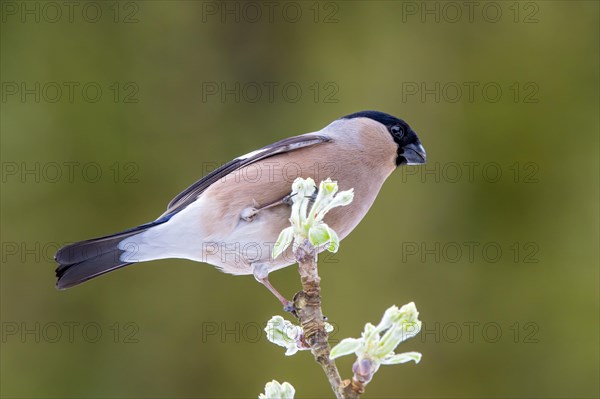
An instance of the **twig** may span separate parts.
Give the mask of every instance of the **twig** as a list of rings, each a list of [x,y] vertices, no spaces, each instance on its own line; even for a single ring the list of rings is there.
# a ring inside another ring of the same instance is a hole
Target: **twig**
[[[320,286],[320,279],[317,268],[317,249],[306,239],[294,252],[299,265],[299,270],[303,291],[298,292],[294,297],[294,303],[300,323],[304,331],[305,341],[310,347],[315,360],[321,365],[328,379],[337,399],[344,399],[350,397],[344,394],[341,377],[334,361],[330,359],[330,348],[328,342],[328,334],[325,330],[324,321],[321,307]]]
[[[359,376],[355,373],[351,381],[347,379],[342,382],[342,390],[346,399],[358,399],[363,392],[364,394],[366,382],[365,384]]]
[[[287,348],[286,355],[294,354],[299,350],[310,349],[315,359],[322,367],[337,399],[358,399],[381,365],[405,363],[412,360],[418,363],[422,354],[415,352],[409,352],[397,354],[393,351],[402,341],[417,334],[421,327],[416,307],[412,302],[399,309],[394,305],[386,310],[381,321],[377,326],[367,323],[360,339],[345,338],[332,349],[334,358],[354,353],[358,357],[352,367],[353,379],[342,381],[338,370],[333,359],[321,306],[321,291],[317,265],[318,248],[325,248],[331,252],[336,252],[339,246],[339,236],[323,220],[326,213],[336,207],[349,205],[354,198],[353,189],[337,193],[338,188],[337,183],[328,179],[321,182],[315,196],[316,185],[313,179],[297,178],[292,185],[292,207],[290,221],[291,225],[281,231],[272,251],[273,259],[277,258],[293,243],[294,253],[298,266],[303,290],[297,293],[293,299],[294,308],[292,312],[299,320],[300,326],[294,325],[280,316],[271,317],[265,330],[270,333],[269,340],[276,344]],[[272,396],[282,397],[283,386],[274,380],[265,387],[265,392],[271,392]],[[293,386],[288,391],[293,395]],[[412,332],[407,328],[412,326]]]

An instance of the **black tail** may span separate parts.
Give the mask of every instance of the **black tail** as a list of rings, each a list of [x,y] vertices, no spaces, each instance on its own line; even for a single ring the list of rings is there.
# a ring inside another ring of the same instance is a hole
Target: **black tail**
[[[119,249],[118,246],[121,241],[129,237],[143,232],[154,226],[166,222],[169,218],[164,218],[156,221],[139,226],[132,229],[111,235],[79,242],[65,246],[56,253],[55,259],[59,264],[56,270],[56,275],[57,279],[56,286],[59,289],[66,289],[101,275],[128,265],[133,263],[128,262],[124,262],[119,258],[125,251]]]

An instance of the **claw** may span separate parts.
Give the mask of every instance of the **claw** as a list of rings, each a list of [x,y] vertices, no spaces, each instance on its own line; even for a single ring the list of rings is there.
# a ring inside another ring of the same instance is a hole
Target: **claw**
[[[250,222],[254,219],[258,212],[257,208],[252,207],[248,207],[243,210],[240,215],[240,218],[248,222]]]
[[[288,195],[287,195],[282,199],[282,203],[286,204],[284,205],[292,206],[293,204],[293,200],[292,200],[295,195],[297,195],[297,193],[293,193]]]
[[[293,315],[294,317],[298,318],[297,309],[292,301],[288,301],[284,306],[283,309],[284,311],[289,313]]]

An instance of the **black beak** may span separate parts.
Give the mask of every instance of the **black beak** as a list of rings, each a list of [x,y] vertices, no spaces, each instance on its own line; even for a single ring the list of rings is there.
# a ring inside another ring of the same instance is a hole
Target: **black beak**
[[[408,144],[403,147],[403,152],[401,156],[406,161],[401,164],[412,165],[422,164],[426,162],[426,152],[422,145],[418,143],[412,143]]]

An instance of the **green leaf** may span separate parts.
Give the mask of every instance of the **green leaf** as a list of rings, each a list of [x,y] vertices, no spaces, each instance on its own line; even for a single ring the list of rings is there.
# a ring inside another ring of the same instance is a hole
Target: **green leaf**
[[[330,235],[329,231],[330,231],[329,227],[325,223],[321,223],[313,226],[309,229],[308,235],[310,242],[313,246],[318,247],[327,243],[330,241]]]
[[[281,385],[277,380],[273,380],[265,385],[265,393],[263,394],[261,393],[258,398],[261,399],[293,399],[295,394],[295,390],[293,386],[287,382],[283,382]]]
[[[362,337],[368,340],[369,339],[375,334],[377,334],[377,330],[375,326],[371,323],[367,322],[365,325],[363,333],[362,332]]]
[[[292,185],[292,193],[298,193],[300,197],[308,194],[312,194],[314,192],[315,184],[314,180],[311,178],[303,179],[299,177],[295,179]]]
[[[341,341],[331,350],[330,357],[332,359],[347,355],[354,353],[364,344],[364,339],[346,338]]]
[[[319,189],[320,193],[322,191],[326,194],[330,196],[333,196],[338,190],[338,186],[336,181],[332,181],[331,178],[327,178],[327,179],[321,182],[320,185]]]
[[[382,364],[387,365],[406,363],[406,362],[413,361],[416,363],[419,363],[422,357],[421,353],[415,352],[408,352],[394,355],[385,358],[382,362]]]
[[[291,226],[282,230],[273,248],[272,253],[272,258],[273,260],[283,253],[292,242],[294,235],[294,230]]]
[[[402,341],[404,341],[415,336],[420,332],[421,328],[421,324],[422,324],[420,320],[415,320],[417,321],[407,321],[401,324],[402,330]]]
[[[264,330],[266,333],[267,340],[286,349],[285,355],[288,356],[295,354],[299,350],[304,350],[305,348],[299,346],[299,341],[304,332],[300,326],[295,325],[279,316],[274,316],[268,321]]]
[[[339,247],[339,243],[340,241],[338,236],[336,232],[332,229],[328,227],[328,231],[330,238],[328,250],[330,252],[335,253],[338,251]]]
[[[332,209],[336,207],[345,206],[349,205],[354,199],[354,195],[353,188],[345,191],[340,192],[321,210],[319,212],[318,218],[322,219],[326,213],[327,213]]]
[[[402,328],[398,324],[394,324],[389,328],[381,338],[378,344],[374,354],[380,357],[384,357],[389,354],[393,354],[394,349],[403,341]]]
[[[393,305],[385,311],[381,321],[377,326],[377,331],[380,332],[389,328],[394,323],[400,320],[400,312],[397,306]]]
[[[338,189],[337,186],[337,182],[333,181],[329,178],[320,183],[318,192],[309,214],[308,219],[314,222],[320,222],[325,214],[321,212],[333,199],[335,193]]]
[[[418,320],[418,317],[419,313],[414,302],[411,302],[407,304],[402,306],[399,310],[402,315],[402,317],[406,319],[407,321],[414,322]]]

